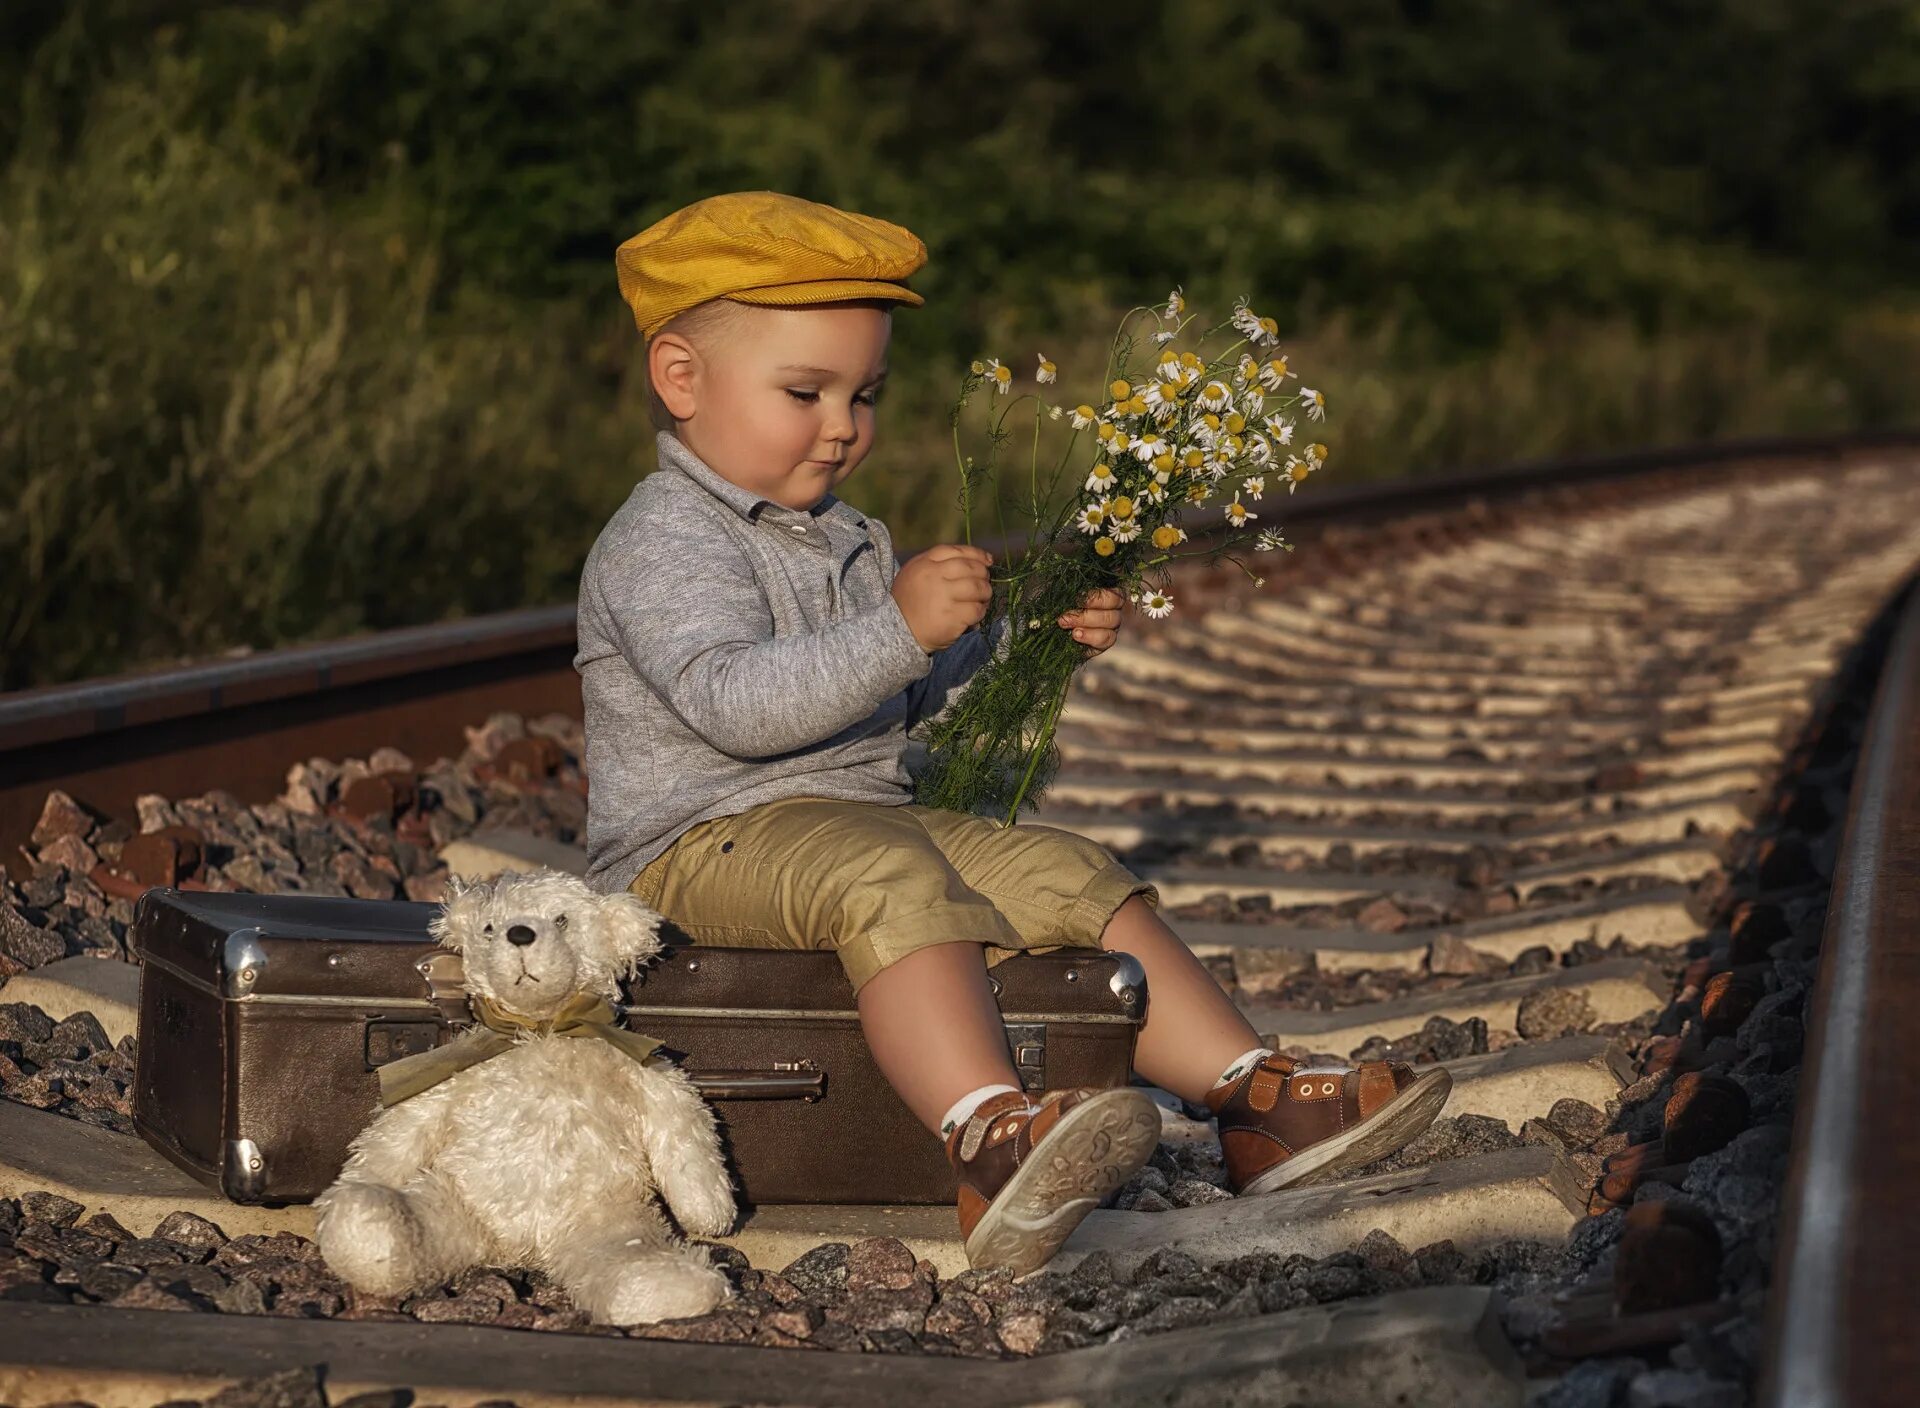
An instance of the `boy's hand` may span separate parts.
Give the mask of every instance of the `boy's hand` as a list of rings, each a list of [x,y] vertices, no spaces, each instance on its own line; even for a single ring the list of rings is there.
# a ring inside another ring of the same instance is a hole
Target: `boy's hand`
[[[988,570],[994,558],[982,548],[958,544],[940,544],[914,555],[898,572],[890,591],[921,647],[929,653],[942,649],[984,618],[993,595]]]
[[[1082,608],[1066,612],[1058,618],[1058,624],[1073,631],[1075,639],[1087,645],[1090,655],[1098,654],[1115,643],[1125,599],[1117,589],[1101,588],[1090,591],[1083,600]]]

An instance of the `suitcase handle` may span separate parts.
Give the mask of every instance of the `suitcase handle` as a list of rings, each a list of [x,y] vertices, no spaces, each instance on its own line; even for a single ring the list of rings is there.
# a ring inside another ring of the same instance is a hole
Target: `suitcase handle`
[[[726,1069],[687,1073],[703,1098],[726,1100],[761,1100],[800,1099],[812,1104],[824,1095],[825,1075],[812,1067],[812,1062],[803,1061],[792,1063],[776,1063],[771,1070]]]

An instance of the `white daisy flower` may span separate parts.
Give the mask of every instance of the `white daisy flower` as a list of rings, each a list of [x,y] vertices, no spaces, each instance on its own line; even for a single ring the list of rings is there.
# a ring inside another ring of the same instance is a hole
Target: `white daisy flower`
[[[1258,363],[1248,354],[1242,353],[1238,360],[1233,376],[1236,386],[1244,386],[1256,379],[1258,372]]]
[[[1010,392],[1013,375],[1011,368],[1002,365],[997,359],[988,358],[983,366],[986,377],[994,386],[995,391],[1000,394],[1006,394]]]
[[[1138,537],[1142,529],[1137,517],[1124,520],[1115,520],[1111,535],[1117,543],[1128,543]]]
[[[1176,337],[1177,333],[1172,330],[1161,329],[1151,334],[1151,339],[1154,343],[1163,345]]]
[[[1169,450],[1168,442],[1156,432],[1149,431],[1145,434],[1132,438],[1128,448],[1135,458],[1144,463],[1149,462],[1158,455]]]
[[[1094,424],[1097,418],[1097,414],[1092,406],[1083,403],[1075,407],[1070,414],[1073,427],[1077,429],[1084,429]]]
[[[1184,310],[1186,305],[1182,292],[1182,286],[1177,286],[1169,293],[1165,312],[1163,316],[1167,318],[1177,318]]]
[[[1148,485],[1143,491],[1144,496],[1157,505],[1164,502],[1167,497],[1167,492],[1160,482],[1156,480]]]
[[[1107,501],[1104,497],[1096,502],[1082,507],[1075,519],[1075,525],[1079,530],[1091,535],[1098,535],[1104,532],[1108,519]]]
[[[1251,384],[1242,392],[1239,404],[1242,411],[1249,418],[1258,416],[1264,408],[1264,393],[1256,384]]]
[[[1290,444],[1295,424],[1276,413],[1265,418],[1263,425],[1267,433],[1280,445]]]
[[[1288,359],[1284,356],[1278,356],[1261,365],[1258,374],[1258,380],[1269,390],[1278,392],[1284,379],[1292,374],[1288,369]]]
[[[1292,550],[1277,526],[1260,530],[1255,539],[1255,551]]]
[[[1196,396],[1195,404],[1207,410],[1216,412],[1226,410],[1232,403],[1231,390],[1219,381],[1209,381]]]
[[[1094,464],[1084,485],[1085,490],[1105,495],[1111,492],[1118,484],[1110,465],[1103,459]]]
[[[1263,436],[1255,433],[1248,438],[1245,456],[1256,465],[1265,465],[1271,460],[1273,453],[1272,444]]]
[[[1055,381],[1057,376],[1057,367],[1055,363],[1047,359],[1044,354],[1037,354],[1038,366],[1035,375],[1036,381],[1040,383],[1051,383]]]
[[[1235,499],[1223,507],[1227,517],[1234,527],[1243,526],[1247,521],[1255,519],[1259,516],[1248,509],[1245,505],[1241,504],[1236,493]]]
[[[1242,489],[1252,500],[1257,501],[1261,498],[1264,492],[1265,485],[1263,476],[1250,476],[1243,481]]]
[[[1325,407],[1325,398],[1321,392],[1303,386],[1298,397],[1306,406],[1309,417],[1318,420],[1324,419]]]
[[[1064,410],[1061,406],[1055,405],[1050,408],[1049,413],[1049,419],[1057,421],[1063,417]]]
[[[1141,592],[1136,598],[1137,607],[1150,618],[1158,619],[1167,616],[1173,610],[1173,597],[1157,589]]]
[[[1287,478],[1288,492],[1292,493],[1298,484],[1304,482],[1312,472],[1314,465],[1296,456],[1290,456],[1284,468]]]

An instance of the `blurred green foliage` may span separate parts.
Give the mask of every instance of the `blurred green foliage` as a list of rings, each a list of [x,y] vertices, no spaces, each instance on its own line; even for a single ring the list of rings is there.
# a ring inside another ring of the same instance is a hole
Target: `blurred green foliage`
[[[945,409],[968,358],[997,354],[1025,375],[1038,348],[1059,362],[1066,401],[1088,397],[1118,312],[1181,282],[1195,307],[1222,315],[1236,293],[1279,319],[1293,364],[1330,397],[1330,471],[1343,478],[1719,435],[1893,424],[1909,416],[1920,357],[1920,6],[1853,0],[1674,0],[1631,6],[1510,0],[1332,0],[1034,5],[1005,0],[650,0],[322,0],[220,5],[168,0],[15,0],[0,9],[0,687],[17,688],[179,658],[570,598],[593,535],[652,460],[632,324],[613,287],[613,246],[669,210],[724,189],[774,188],[886,217],[926,239],[925,306],[899,314],[880,446],[845,493],[910,547],[958,535]]]

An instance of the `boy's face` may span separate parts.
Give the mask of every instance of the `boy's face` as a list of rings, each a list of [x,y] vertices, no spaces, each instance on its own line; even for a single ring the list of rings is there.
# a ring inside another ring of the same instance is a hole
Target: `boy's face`
[[[689,357],[665,348],[667,366],[657,368],[656,384],[679,422],[677,434],[703,461],[728,480],[793,510],[809,511],[853,472],[872,447],[875,431],[875,403],[886,374],[891,312],[871,304],[833,303],[791,309],[741,305],[744,316],[705,356],[696,348]]]

